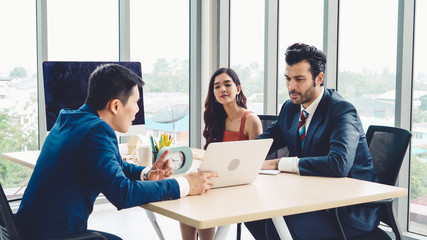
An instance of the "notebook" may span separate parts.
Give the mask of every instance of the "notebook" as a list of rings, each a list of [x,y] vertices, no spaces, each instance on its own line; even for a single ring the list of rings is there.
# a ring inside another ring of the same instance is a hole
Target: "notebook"
[[[217,142],[209,144],[202,161],[199,167],[199,171],[214,171],[219,173],[219,178],[212,178],[215,188],[246,184],[251,183],[255,181],[274,139],[257,139],[255,140],[223,142]]]

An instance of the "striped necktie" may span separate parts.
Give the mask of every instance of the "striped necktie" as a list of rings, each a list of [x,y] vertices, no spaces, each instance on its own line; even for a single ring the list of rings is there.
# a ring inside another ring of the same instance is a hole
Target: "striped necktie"
[[[306,130],[305,126],[306,120],[306,119],[308,116],[308,111],[307,113],[304,109],[303,111],[301,111],[300,119],[298,127],[298,130],[300,138],[301,145],[301,149],[303,149],[305,136]]]

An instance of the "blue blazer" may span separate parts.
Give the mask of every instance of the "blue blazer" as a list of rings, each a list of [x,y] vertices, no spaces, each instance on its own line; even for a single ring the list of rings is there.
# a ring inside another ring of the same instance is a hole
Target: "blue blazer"
[[[140,173],[145,168],[122,161],[119,151],[115,131],[88,105],[83,105],[79,110],[62,110],[54,126],[46,139],[16,216],[17,223],[21,233],[25,234],[24,239],[44,239],[71,235],[85,232],[87,228],[87,220],[93,209],[95,199],[101,192],[118,210],[161,200],[180,198],[179,186],[175,179],[168,179],[160,181],[140,181]]]
[[[284,103],[280,112],[278,120],[259,136],[259,138],[273,138],[274,142],[270,150],[272,152],[283,147],[287,147],[291,156],[297,156],[300,158],[299,163],[299,170],[301,175],[321,176],[330,177],[347,177],[376,182],[377,180],[364,131],[355,107],[350,103],[344,100],[335,90],[325,89],[323,96],[311,120],[306,136],[303,149],[300,148],[298,130],[299,117],[301,109],[299,104],[293,104],[290,100]],[[376,206],[371,207],[366,204],[347,207],[340,209],[340,216],[345,223],[365,231],[369,231],[378,225],[377,213],[378,209]]]

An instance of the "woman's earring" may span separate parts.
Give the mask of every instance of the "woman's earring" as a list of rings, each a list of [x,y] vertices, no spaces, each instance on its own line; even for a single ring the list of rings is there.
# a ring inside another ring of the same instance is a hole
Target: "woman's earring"
[[[239,92],[236,96],[236,102],[239,102],[239,98],[240,94]]]

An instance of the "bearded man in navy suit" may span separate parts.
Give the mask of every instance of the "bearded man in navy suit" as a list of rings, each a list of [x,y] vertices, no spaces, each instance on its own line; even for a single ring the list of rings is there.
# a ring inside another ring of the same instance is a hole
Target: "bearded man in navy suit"
[[[364,131],[356,109],[352,104],[346,101],[334,90],[324,88],[324,75],[326,63],[326,55],[315,47],[300,43],[296,43],[287,48],[285,77],[290,99],[283,104],[277,121],[261,134],[258,138],[273,138],[274,142],[269,152],[285,147],[288,147],[290,157],[264,161],[263,169],[278,169],[282,171],[304,175],[332,177],[347,177],[376,182],[377,180]],[[336,239],[340,238],[333,211],[329,210],[325,210],[283,217],[294,239]],[[378,208],[366,205],[356,205],[340,208],[339,213],[343,223],[343,227],[347,237],[361,236],[377,227],[379,222],[377,214]],[[279,239],[277,232],[271,219],[244,223],[256,239]]]

